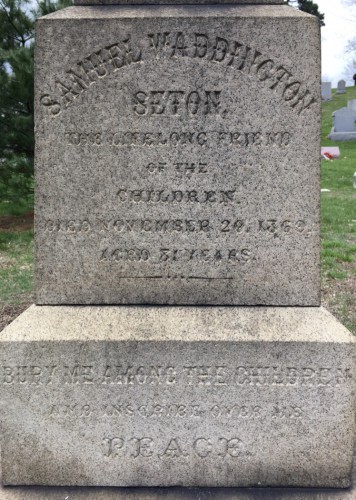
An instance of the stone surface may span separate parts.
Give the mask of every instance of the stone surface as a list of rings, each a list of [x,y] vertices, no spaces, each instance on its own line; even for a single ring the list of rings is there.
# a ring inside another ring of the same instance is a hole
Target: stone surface
[[[283,4],[285,0],[140,0],[139,5],[159,4],[169,5],[192,4],[229,4],[270,5]],[[123,5],[138,4],[138,0],[74,0],[74,5]]]
[[[348,141],[352,141],[356,140],[356,132],[333,132],[333,131],[329,134],[328,138],[332,140],[333,141],[342,141],[340,142]]]
[[[355,348],[353,336],[326,311],[320,308],[118,307],[32,306],[2,332],[0,355],[1,386],[2,478],[4,484],[162,486],[176,485],[195,486],[301,486],[346,487],[350,485],[355,420],[353,359]]]
[[[352,109],[348,107],[344,107],[337,110],[332,114],[333,122],[333,132],[356,132],[355,128],[356,112]]]
[[[330,82],[322,82],[321,93],[322,91],[322,99],[323,101],[327,101],[332,100],[332,83]]]
[[[191,488],[177,487],[169,488],[151,487],[147,488],[141,487],[65,487],[21,486],[4,487],[0,487],[1,500],[115,500],[200,500],[211,497],[215,500],[314,500],[355,500],[356,490],[355,485],[348,489],[302,488]],[[353,479],[353,486],[356,482],[356,456],[354,452]]]
[[[347,104],[347,107],[350,108],[356,112],[356,99],[351,99],[353,100],[349,100]]]
[[[355,127],[356,113],[351,107],[345,107],[340,109],[339,109],[332,114],[332,118],[333,126],[331,132],[328,137],[332,140],[337,141],[345,141],[356,140],[356,131]]]
[[[340,80],[338,83],[336,92],[337,94],[341,94],[346,93],[346,84],[345,80]]]
[[[319,47],[319,27],[316,19],[287,6],[230,6],[201,7],[71,7],[37,21],[36,74],[36,228],[37,304],[73,303],[230,304],[319,305],[319,115],[320,77],[318,73]]]
[[[4,330],[0,338],[0,407],[2,482],[7,485],[196,486],[286,486],[346,488],[350,485],[355,424],[354,339],[324,308],[265,307],[261,304],[312,305],[319,304],[319,93],[319,29],[317,20],[289,7],[268,5],[213,6],[77,7],[63,10],[38,21],[36,40],[36,283],[38,303],[122,304],[127,303],[184,304],[253,304],[261,307],[33,306]],[[51,490],[36,488],[23,490],[23,498],[72,495],[73,489]],[[112,491],[94,490],[95,498],[110,498]],[[89,490],[79,489],[76,497],[90,498]]]

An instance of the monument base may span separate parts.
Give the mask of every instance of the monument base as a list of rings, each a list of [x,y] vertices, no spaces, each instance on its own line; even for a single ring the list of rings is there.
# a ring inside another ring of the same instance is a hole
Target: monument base
[[[350,486],[355,422],[354,387],[354,364],[355,344],[352,335],[323,308],[231,307],[154,307],[32,306],[2,332],[0,357],[1,365],[2,480],[4,485],[171,486],[262,486],[345,487]]]
[[[333,131],[329,134],[328,138],[333,141],[355,141],[356,139],[356,132],[333,132]]]

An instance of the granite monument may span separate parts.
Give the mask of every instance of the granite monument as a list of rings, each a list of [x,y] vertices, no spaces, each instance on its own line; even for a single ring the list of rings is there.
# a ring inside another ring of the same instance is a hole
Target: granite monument
[[[2,478],[4,484],[151,486],[295,486],[346,487],[350,485],[355,424],[354,385],[355,344],[352,335],[320,306],[319,260],[320,46],[318,19],[275,1],[236,1],[232,4],[196,5],[134,5],[78,0],[78,4],[40,19],[37,24],[35,104],[36,108],[36,302],[0,334],[0,379]]]

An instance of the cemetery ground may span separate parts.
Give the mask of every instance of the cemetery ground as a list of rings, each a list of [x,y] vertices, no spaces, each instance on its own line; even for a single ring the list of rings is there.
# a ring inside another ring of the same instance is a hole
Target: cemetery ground
[[[330,190],[330,192],[321,192],[321,226],[322,304],[331,312],[351,331],[356,335],[356,191],[352,185],[353,176],[356,171],[356,141],[344,142],[332,142],[327,137],[332,127],[332,112],[343,107],[347,106],[347,101],[356,98],[356,87],[348,87],[346,94],[337,94],[334,90],[332,100],[322,104],[322,133],[321,140],[322,146],[339,146],[341,155],[339,160],[322,160],[321,167],[321,188]]]
[[[334,143],[327,138],[332,126],[332,112],[347,105],[347,100],[356,99],[356,87],[348,87],[346,94],[337,94],[333,91],[333,100],[323,103],[322,126],[322,146],[340,146],[341,156],[338,160],[322,160],[321,169],[321,188],[330,190],[321,193],[322,281],[322,304],[329,310],[349,329],[356,335],[356,191],[352,185],[353,175],[356,170],[356,141]],[[33,302],[33,211],[31,206],[13,204],[5,201],[0,202],[0,331]]]

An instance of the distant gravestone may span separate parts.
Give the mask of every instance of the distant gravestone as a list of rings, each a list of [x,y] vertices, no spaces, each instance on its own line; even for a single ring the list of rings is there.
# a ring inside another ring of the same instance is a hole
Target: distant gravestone
[[[327,101],[332,100],[332,92],[331,88],[332,84],[331,82],[322,82],[321,86],[322,98],[323,101]]]
[[[338,110],[333,113],[333,125],[336,132],[351,132],[355,131],[355,123],[356,113],[348,108],[345,107]]]
[[[337,89],[336,93],[338,94],[342,94],[346,93],[346,84],[345,80],[341,80],[338,82]]]
[[[335,141],[341,141],[356,140],[356,133],[355,126],[356,112],[349,108],[345,107],[334,112],[332,116],[333,126],[329,138]]]
[[[353,99],[348,101],[347,107],[355,111],[356,113],[356,99]]]

